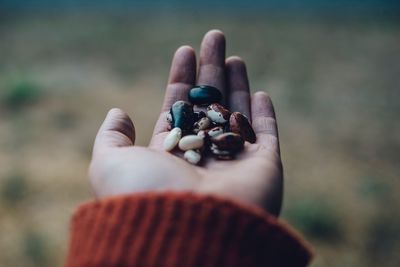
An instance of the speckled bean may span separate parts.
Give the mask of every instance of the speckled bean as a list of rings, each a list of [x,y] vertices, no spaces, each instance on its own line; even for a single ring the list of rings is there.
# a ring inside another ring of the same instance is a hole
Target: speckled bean
[[[229,120],[230,112],[221,105],[217,103],[216,103],[209,105],[207,108],[207,117],[209,117],[210,118],[212,122],[219,124],[223,124],[227,122]]]

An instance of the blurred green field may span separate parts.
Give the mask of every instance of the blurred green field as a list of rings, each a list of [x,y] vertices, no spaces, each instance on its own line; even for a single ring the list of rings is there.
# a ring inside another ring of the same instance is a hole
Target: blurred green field
[[[303,233],[314,247],[316,254],[312,267],[345,267],[400,266],[400,190],[400,126],[398,118],[400,111],[400,22],[382,17],[283,16],[259,14],[176,13],[172,12],[142,14],[130,13],[87,13],[69,12],[2,14],[0,20],[0,266],[61,266],[66,252],[69,218],[77,204],[90,199],[91,193],[86,174],[94,136],[108,109],[118,106],[128,112],[135,122],[139,144],[146,145],[161,104],[171,56],[178,45],[189,44],[198,49],[202,36],[208,29],[219,28],[227,34],[228,55],[239,55],[247,61],[252,90],[265,90],[272,96],[278,117],[285,173],[286,190],[283,217]]]

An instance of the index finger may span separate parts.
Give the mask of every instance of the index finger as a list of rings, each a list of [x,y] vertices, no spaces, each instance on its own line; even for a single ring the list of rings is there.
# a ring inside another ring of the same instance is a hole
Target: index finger
[[[194,50],[189,46],[181,46],[175,53],[171,65],[169,79],[162,107],[162,111],[156,124],[154,129],[153,136],[159,133],[168,131],[168,123],[166,119],[166,114],[174,103],[179,100],[187,100],[188,96],[188,92],[194,85],[196,77],[196,59]]]

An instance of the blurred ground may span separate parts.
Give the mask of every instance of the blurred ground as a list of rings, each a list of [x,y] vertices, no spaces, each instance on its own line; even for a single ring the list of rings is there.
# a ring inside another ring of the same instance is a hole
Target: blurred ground
[[[228,40],[228,55],[237,54],[247,60],[252,90],[267,90],[273,98],[278,116],[285,172],[286,191],[283,217],[301,231],[314,246],[317,255],[312,267],[339,266],[399,266],[400,215],[399,210],[400,167],[398,163],[400,148],[400,126],[398,122],[400,89],[400,21],[381,17],[293,17],[259,14],[245,15],[186,13],[88,13],[72,11],[67,13],[60,12],[5,14],[0,15],[0,209],[0,266],[61,266],[65,254],[69,218],[77,204],[90,199],[91,195],[86,175],[94,136],[108,109],[112,107],[121,107],[131,115],[136,125],[139,145],[146,145],[161,104],[171,56],[178,45],[191,44],[197,49],[203,35],[209,28],[219,28],[225,32]]]

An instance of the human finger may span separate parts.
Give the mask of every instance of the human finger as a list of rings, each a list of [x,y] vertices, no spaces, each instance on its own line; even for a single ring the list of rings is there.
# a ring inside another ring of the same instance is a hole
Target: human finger
[[[236,111],[241,113],[248,117],[251,122],[250,103],[250,96],[249,83],[247,73],[246,66],[244,62],[241,58],[236,56],[231,56],[226,61],[226,66],[227,88],[229,88],[228,92],[228,105],[231,111]]]
[[[118,147],[133,146],[135,141],[135,129],[133,123],[128,115],[122,110],[117,108],[112,108],[108,113],[97,134],[94,145],[93,154],[100,153],[109,148]]]
[[[212,86],[218,89],[222,93],[224,101],[226,95],[225,66],[225,36],[221,31],[217,30],[211,30],[205,34],[201,44],[199,60],[199,69],[197,83],[199,85],[207,85]]]
[[[170,73],[167,87],[166,89],[164,101],[162,107],[162,111],[156,124],[154,130],[153,136],[159,133],[164,132],[168,130],[168,123],[166,120],[166,114],[174,103],[179,100],[187,100],[188,92],[194,85],[196,77],[196,59],[194,50],[189,46],[181,46],[175,53],[171,65]]]
[[[279,154],[280,153],[279,144],[278,131],[274,109],[271,99],[267,93],[260,91],[262,92],[257,92],[252,96],[251,105],[252,121],[252,125],[256,134],[257,138],[257,143],[262,145],[273,150]]]

